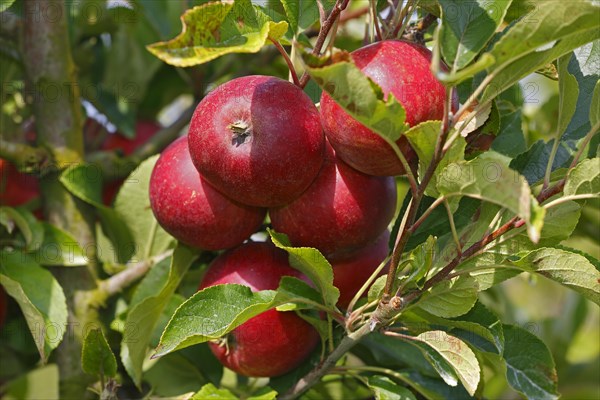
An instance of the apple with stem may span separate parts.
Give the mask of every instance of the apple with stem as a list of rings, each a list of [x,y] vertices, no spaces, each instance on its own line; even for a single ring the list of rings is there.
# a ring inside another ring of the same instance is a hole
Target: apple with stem
[[[218,87],[204,98],[197,107],[191,121],[189,132],[189,147],[193,162],[200,173],[217,189],[232,199],[248,205],[264,207],[280,206],[290,203],[306,190],[318,173],[323,160],[324,138],[318,111],[308,96],[297,86],[278,78],[266,76],[247,76],[232,80]]]
[[[361,48],[351,53],[353,61],[362,72],[380,86],[385,96],[391,93],[402,105],[406,111],[406,122],[411,126],[430,120],[441,120],[443,116],[446,90],[433,74],[430,68],[432,54],[427,48],[414,43],[397,40],[385,40]],[[321,117],[326,136],[340,157],[351,166],[364,173],[377,176],[392,176],[405,174],[405,169],[389,144],[377,134],[354,119],[324,91],[320,103]],[[400,137],[396,143],[411,167],[415,164],[417,156],[405,137]],[[453,108],[458,107],[458,96],[453,97]]]
[[[259,377],[270,377],[282,375],[297,367],[312,351],[320,340],[317,331],[308,323],[292,311],[283,312],[271,309],[252,318],[236,328],[218,342],[210,342],[209,347],[223,365],[241,375]],[[238,284],[248,286],[252,291],[271,290],[277,289],[282,276],[290,276],[306,280],[298,271],[289,266],[287,253],[270,243],[255,243],[248,243],[224,253],[212,262],[200,285],[199,290],[219,284]]]
[[[151,208],[159,224],[175,238],[189,245],[207,250],[217,250],[229,248],[239,245],[260,227],[266,215],[266,210],[236,203],[223,195],[206,182],[194,167],[189,154],[187,137],[180,137],[168,146],[161,154],[154,168],[150,179],[149,190]]]
[[[329,259],[342,258],[346,255],[373,242],[385,231],[394,215],[396,207],[397,191],[394,177],[377,177],[364,174],[354,169],[341,160],[328,144],[323,167],[314,182],[297,200],[286,206],[268,210],[274,230],[287,234],[293,246],[313,247],[318,249]]]

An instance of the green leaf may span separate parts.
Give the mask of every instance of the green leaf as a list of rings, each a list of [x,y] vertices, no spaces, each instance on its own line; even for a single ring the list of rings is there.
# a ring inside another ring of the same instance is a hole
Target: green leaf
[[[407,262],[411,265],[406,280],[401,283],[405,286],[415,281],[416,286],[420,288],[422,287],[422,281],[432,267],[436,244],[436,240],[434,236],[429,236],[426,241],[422,243],[418,246],[411,250],[408,256],[402,258],[401,263]]]
[[[404,134],[419,157],[419,166],[418,171],[420,179],[423,177],[433,157],[437,140],[441,127],[441,121],[426,121],[409,129]],[[436,184],[439,174],[448,164],[464,160],[464,154],[466,143],[464,137],[460,137],[455,140],[438,165],[434,174],[431,179],[430,183],[426,189],[426,194],[433,197],[438,197],[439,194],[436,188]]]
[[[103,231],[113,244],[114,255],[116,259],[111,261],[123,263],[128,262],[135,251],[135,242],[128,227],[116,211],[102,204],[101,200],[102,186],[102,179],[97,168],[89,164],[78,164],[68,168],[60,175],[59,179],[65,188],[75,196],[85,202],[95,207],[99,217]],[[102,259],[107,260],[106,255]]]
[[[50,364],[30,371],[7,383],[3,388],[3,399],[10,400],[14,399],[25,400],[56,399],[60,399],[59,388],[59,367],[55,364]]]
[[[250,0],[238,0],[233,3],[213,2],[201,5],[186,11],[181,17],[183,28],[182,33],[170,41],[155,43],[147,47],[150,52],[167,63],[175,66],[186,67],[205,63],[223,55],[233,53],[256,53],[269,43],[269,39],[278,40],[288,31],[288,24],[284,22],[275,22],[257,6],[251,4]]]
[[[475,279],[468,277],[460,277],[453,280],[446,280],[435,286],[429,291],[424,294],[415,305],[424,310],[434,315],[447,318],[460,316],[468,312],[475,304],[477,300],[478,285]]]
[[[473,396],[479,384],[480,376],[480,370],[479,363],[475,355],[468,345],[459,339],[449,335],[443,331],[428,331],[417,336],[417,338],[427,344],[434,349],[453,367],[461,382],[469,394]]]
[[[88,374],[98,377],[115,377],[117,370],[117,364],[116,359],[105,338],[101,329],[94,329],[89,331],[84,339],[81,358],[82,369]]]
[[[481,102],[487,102],[524,77],[559,57],[579,47],[600,37],[600,8],[587,1],[581,0],[567,2],[557,1],[545,2],[541,7],[535,7],[535,12],[531,18],[525,16],[510,26],[489,52],[495,59],[494,64],[488,68],[488,72],[494,75],[482,97]]]
[[[38,263],[45,266],[85,266],[89,261],[85,250],[81,248],[77,240],[68,233],[60,229],[55,226],[45,222],[39,223],[43,228],[43,235],[44,239],[40,247],[29,255]]]
[[[562,284],[578,292],[590,300],[600,305],[600,272],[584,256],[561,249],[549,248],[543,248],[532,251],[517,261],[512,261],[513,264],[526,271],[538,273]]]
[[[163,356],[177,350],[196,344],[219,338],[223,336],[245,322],[249,319],[286,302],[284,298],[277,298],[277,292],[269,290],[254,292],[247,286],[232,284],[223,284],[209,287],[198,292],[180,306],[169,322],[164,331],[153,358]]]
[[[339,297],[339,291],[333,284],[333,271],[331,265],[317,249],[311,248],[295,248],[291,246],[286,236],[269,229],[269,233],[275,246],[288,252],[290,265],[304,274],[315,284],[321,294],[325,305],[335,310],[335,305]]]
[[[593,127],[599,123],[600,123],[600,81],[598,81],[594,88],[592,100],[590,110],[590,122]]]
[[[297,278],[289,276],[285,276],[281,278],[279,286],[277,290],[279,294],[288,298],[291,303],[277,307],[277,310],[284,311],[296,310],[305,308],[307,307],[301,303],[312,304],[321,304],[322,300],[322,297],[319,292],[305,282]]]
[[[319,20],[319,10],[316,0],[280,0],[285,10],[291,28],[294,34],[302,32],[306,30]]]
[[[191,360],[185,357],[180,353],[176,353],[160,359],[148,369],[144,371],[144,382],[150,385],[153,393],[153,397],[165,399],[189,399],[191,396],[183,397],[177,397],[184,393],[193,393],[199,390],[207,381],[204,377],[199,369],[199,363]],[[206,361],[202,360],[203,364]]]
[[[38,220],[27,210],[19,207],[15,208],[2,206],[4,207],[0,207],[0,223],[8,229],[6,230],[10,233],[17,227],[25,239],[26,250],[33,251],[37,250],[41,246],[44,239],[44,229]]]
[[[207,383],[209,384],[204,385],[200,390],[191,397],[191,400],[205,400],[209,399],[220,400],[238,400],[238,397],[236,396],[227,389],[219,389],[215,387],[212,383]]]
[[[159,156],[159,154],[142,162],[129,176],[125,181],[120,189],[116,198],[114,207],[120,217],[127,225],[133,237],[135,245],[135,252],[132,258],[136,260],[144,260],[156,255],[160,254],[167,250],[173,239],[166,231],[159,226],[151,210],[149,196],[149,184],[152,171]]]
[[[0,250],[0,282],[8,294],[15,299],[20,306],[43,362],[46,362],[51,352],[59,345],[62,340],[67,322],[67,310],[66,299],[62,288],[50,272],[40,266],[28,256],[22,253]]]
[[[163,310],[167,305],[186,272],[198,255],[196,251],[183,245],[178,245],[173,254],[168,278],[161,290],[154,296],[147,297],[131,308],[127,315],[123,337],[121,344],[121,359],[128,373],[137,385],[141,385],[142,371],[142,366],[147,354],[148,346],[151,339],[151,334],[159,319]]]
[[[564,189],[564,195],[568,196],[580,194],[591,194],[600,195],[600,168],[597,167],[600,165],[600,158],[594,158],[592,159],[586,159],[579,163],[576,167],[569,171]]]
[[[498,354],[502,354],[504,346],[504,338],[502,329],[502,325],[498,317],[491,312],[483,305],[478,301],[473,308],[467,313],[461,316],[451,319],[441,318],[419,309],[412,310],[403,316],[402,322],[409,328],[414,325],[420,328],[425,325],[432,329],[436,326],[439,328],[441,326],[449,328],[448,333],[461,339],[482,351]]]
[[[522,123],[522,112],[520,108],[511,113],[505,114],[500,117],[500,126],[498,135],[492,144],[491,149],[509,157],[515,157],[527,150],[527,146],[523,132]]]
[[[489,151],[468,162],[450,164],[441,172],[441,176],[438,180],[438,189],[444,196],[468,196],[478,198],[505,207],[526,221],[528,235],[534,243],[539,241],[541,231],[543,224],[545,209],[539,206],[532,194],[529,186],[525,178],[509,168],[506,158],[496,153]]]
[[[370,389],[372,390],[376,400],[416,400],[416,398],[410,390],[397,384],[389,378],[384,376],[375,375],[368,378],[368,384]]]
[[[338,62],[327,66],[317,67],[311,64],[310,60],[304,60],[308,63],[306,70],[319,86],[331,96],[334,101],[338,104],[355,119],[384,138],[389,143],[394,143],[409,126],[405,123],[406,113],[403,107],[391,93],[384,99],[383,93],[379,87],[365,75],[353,63],[345,61]]]
[[[506,362],[507,370],[506,375],[510,386],[529,398],[554,400],[559,398],[557,391],[557,376],[554,361],[550,352],[544,343],[534,335],[526,330],[512,325],[503,325],[505,340],[505,348],[503,356]]]
[[[557,128],[558,136],[556,139],[559,139],[566,130],[569,123],[575,112],[579,93],[579,87],[576,77],[569,73],[568,68],[570,59],[574,54],[568,54],[558,59],[559,87],[559,103],[558,124]]]
[[[369,303],[381,298],[387,278],[387,276],[386,275],[382,275],[375,280],[369,289],[367,298],[367,302]]]
[[[15,0],[0,0],[0,12],[3,12],[9,8],[13,4]]]
[[[457,71],[468,65],[486,45],[502,22],[512,0],[500,0],[488,1],[480,0],[465,2],[457,2],[449,0],[439,0],[442,10],[442,27],[440,35],[440,43],[442,54],[447,63],[453,71]]]

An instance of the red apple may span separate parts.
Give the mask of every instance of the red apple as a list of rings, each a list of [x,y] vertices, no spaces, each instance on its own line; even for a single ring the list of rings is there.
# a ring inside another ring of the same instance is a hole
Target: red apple
[[[293,312],[282,312],[272,309],[252,318],[229,333],[225,339],[226,343],[209,343],[211,350],[223,365],[237,373],[248,376],[269,377],[281,375],[297,367],[312,351],[319,341],[319,336],[313,327]],[[277,289],[282,276],[288,276],[303,278],[299,272],[289,266],[287,253],[277,248],[270,243],[248,243],[223,254],[213,261],[200,285],[200,289],[219,284],[241,284],[250,287],[254,291]]]
[[[324,139],[318,111],[310,99],[299,87],[278,78],[265,76],[247,76],[232,80],[216,89],[206,96],[198,106],[192,118],[189,133],[189,143],[192,159],[199,172],[216,188],[229,197],[245,204],[264,207],[280,206],[291,202],[307,189],[316,176],[322,164],[324,145]]]
[[[19,172],[13,164],[6,160],[0,158],[0,206],[5,206],[16,207],[22,205],[31,201],[38,197],[40,193],[38,179],[33,176]]]
[[[420,45],[408,42],[395,40],[387,40],[369,45],[351,53],[352,59],[359,69],[382,88],[384,95],[393,94],[406,110],[406,121],[411,127],[427,120],[439,120],[443,117],[446,88],[435,78],[430,69],[432,54],[428,49]],[[359,171],[371,175],[380,176],[405,174],[405,170],[390,146],[378,135],[348,115],[327,93],[323,92],[320,105],[322,122],[325,133],[340,158]],[[416,161],[416,154],[405,138],[401,137],[397,143],[410,165]],[[459,99],[455,96],[455,107]]]
[[[141,120],[136,122],[136,135],[134,139],[129,139],[117,132],[108,136],[102,145],[101,149],[107,151],[120,150],[124,156],[132,154],[136,149],[144,144],[161,128],[156,122]],[[118,181],[109,182],[104,185],[103,196],[103,200],[104,204],[109,205],[112,203],[124,181],[125,180],[116,180]]]
[[[336,156],[331,147],[327,146],[326,157],[321,171],[313,183],[302,196],[287,206],[269,210],[273,228],[277,231],[287,234],[293,246],[316,247],[327,257],[335,258],[372,243],[385,231],[395,212],[397,191],[394,178],[370,176],[357,171],[349,166]]]
[[[387,230],[374,243],[363,248],[352,254],[349,258],[337,261],[331,260],[334,276],[334,284],[340,291],[340,297],[337,304],[342,308],[347,308],[350,302],[354,296],[389,253],[389,242],[390,234]],[[385,273],[385,268],[381,273]]]
[[[151,208],[159,224],[174,237],[189,245],[209,250],[218,250],[238,246],[260,227],[266,215],[267,210],[238,204],[229,199],[213,188],[203,179],[194,166],[189,154],[187,137],[181,137],[168,146],[162,153],[157,162],[151,175],[149,192]]]

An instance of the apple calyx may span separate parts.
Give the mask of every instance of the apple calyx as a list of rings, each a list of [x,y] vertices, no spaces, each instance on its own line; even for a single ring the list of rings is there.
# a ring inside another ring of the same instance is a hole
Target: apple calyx
[[[242,121],[237,121],[227,126],[232,132],[232,144],[236,146],[236,147],[248,142],[252,133],[252,129],[249,123]]]

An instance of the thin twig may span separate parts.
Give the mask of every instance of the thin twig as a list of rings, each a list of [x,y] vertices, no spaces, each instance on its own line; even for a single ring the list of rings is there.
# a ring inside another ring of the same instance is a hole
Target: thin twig
[[[300,84],[297,73],[294,66],[293,62],[290,58],[288,54],[281,44],[276,40],[273,39],[269,37],[269,39],[275,46],[279,52],[283,57],[285,60],[288,67],[293,80],[293,82],[296,86],[300,86]]]
[[[320,55],[322,48],[329,33],[343,10],[348,6],[349,0],[337,0],[332,10],[329,15],[325,21],[321,26],[318,37],[312,52],[313,55]],[[308,82],[310,78],[307,72],[304,72],[299,82],[300,83],[300,87],[304,88]]]

